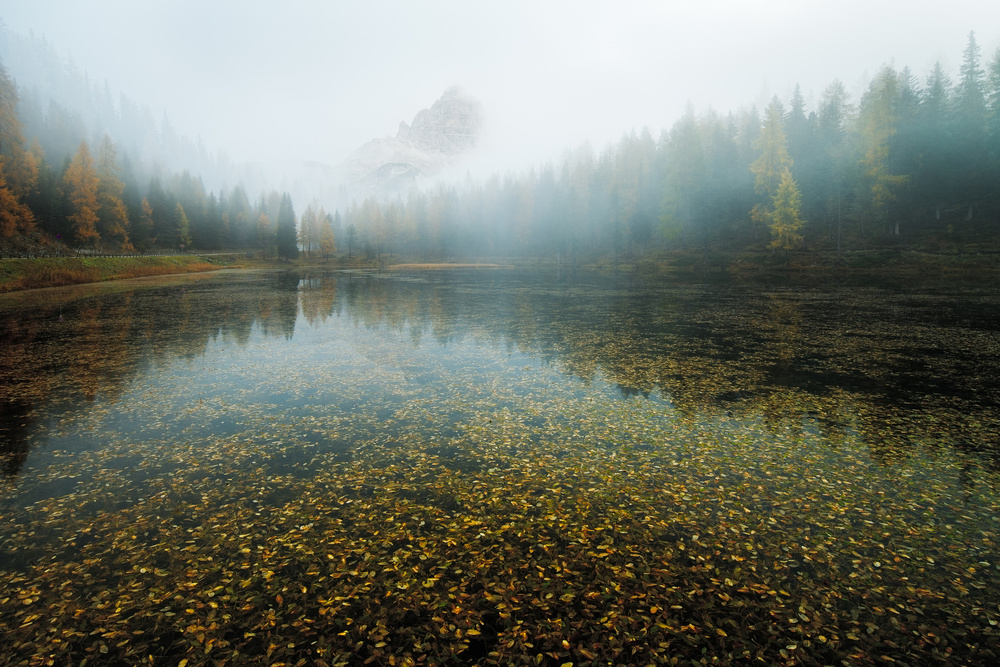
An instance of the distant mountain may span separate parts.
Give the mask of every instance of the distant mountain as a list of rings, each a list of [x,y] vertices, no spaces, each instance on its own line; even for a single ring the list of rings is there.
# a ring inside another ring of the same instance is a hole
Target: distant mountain
[[[403,191],[420,177],[431,176],[456,163],[475,148],[484,127],[484,113],[482,104],[459,87],[450,87],[430,108],[419,111],[410,124],[402,121],[395,136],[373,139],[355,150],[339,168],[341,181],[348,190],[384,194]]]

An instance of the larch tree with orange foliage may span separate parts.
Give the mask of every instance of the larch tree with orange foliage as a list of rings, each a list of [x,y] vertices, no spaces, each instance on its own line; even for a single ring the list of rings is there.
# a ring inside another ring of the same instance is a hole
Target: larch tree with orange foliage
[[[74,241],[80,245],[95,245],[101,240],[97,229],[99,204],[98,198],[99,180],[87,143],[83,140],[71,161],[64,177],[66,189],[72,212],[68,217],[73,229]]]

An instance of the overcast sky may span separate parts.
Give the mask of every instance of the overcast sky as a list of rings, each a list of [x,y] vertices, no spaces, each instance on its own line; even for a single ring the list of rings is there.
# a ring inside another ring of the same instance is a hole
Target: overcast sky
[[[1000,42],[1000,4],[995,0],[807,0],[521,1],[428,0],[347,2],[326,0],[0,0],[0,17],[13,32],[43,34],[60,53],[71,55],[78,67],[152,109],[157,118],[165,111],[177,129],[238,160],[313,160],[334,164],[368,139],[389,135],[453,84],[459,84],[485,104],[489,134],[483,149],[503,157],[507,166],[553,157],[587,139],[598,150],[633,128],[649,127],[656,136],[683,114],[686,105],[725,112],[777,95],[786,101],[797,82],[810,102],[836,77],[855,92],[881,64],[909,65],[922,81],[937,59],[956,77],[969,30],[975,30],[985,65]]]

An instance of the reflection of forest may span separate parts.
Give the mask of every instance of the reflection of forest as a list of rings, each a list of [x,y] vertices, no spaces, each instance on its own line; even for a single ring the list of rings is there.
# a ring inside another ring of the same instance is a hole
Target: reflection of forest
[[[995,296],[972,293],[964,300],[932,292],[906,295],[855,287],[833,290],[766,289],[730,284],[715,285],[649,284],[622,278],[584,278],[553,281],[509,273],[466,273],[382,278],[309,277],[300,302],[310,323],[346,309],[354,323],[371,328],[384,326],[408,335],[415,345],[428,335],[441,344],[467,336],[541,358],[588,382],[600,376],[618,386],[625,396],[657,394],[686,415],[760,419],[776,432],[815,433],[834,443],[850,438],[866,443],[876,458],[888,461],[920,445],[953,445],[994,458],[998,450],[997,391],[990,380],[1000,371],[1000,356],[994,342],[994,323],[977,321],[977,300]]]
[[[878,457],[892,458],[919,444],[944,443],[994,455],[997,449],[997,390],[990,381],[1000,370],[992,322],[975,321],[977,294],[964,303],[931,294],[903,296],[875,290],[780,290],[732,285],[648,284],[625,278],[550,278],[507,272],[451,272],[381,276],[288,273],[234,275],[67,300],[63,305],[6,307],[0,314],[0,324],[7,333],[0,356],[0,429],[6,472],[16,473],[27,454],[31,421],[99,396],[114,398],[127,382],[148,367],[201,354],[211,340],[222,335],[242,345],[256,332],[267,337],[292,338],[296,325],[318,329],[330,318],[345,318],[355,326],[398,331],[415,346],[428,338],[442,345],[465,338],[536,356],[588,382],[602,377],[628,395],[658,395],[685,414],[761,420],[776,431],[815,432],[835,442],[851,436],[867,443]]]
[[[22,466],[30,446],[29,437],[32,421],[99,397],[114,400],[128,381],[146,369],[179,357],[192,358],[202,353],[211,339],[224,335],[243,345],[256,327],[265,335],[291,337],[297,316],[296,293],[298,278],[294,277],[267,281],[245,279],[234,284],[195,279],[165,287],[148,287],[99,295],[100,288],[94,288],[91,295],[46,305],[23,301],[0,312],[0,329],[9,333],[0,344],[0,465],[6,474],[15,474]],[[46,298],[59,293],[48,292]]]

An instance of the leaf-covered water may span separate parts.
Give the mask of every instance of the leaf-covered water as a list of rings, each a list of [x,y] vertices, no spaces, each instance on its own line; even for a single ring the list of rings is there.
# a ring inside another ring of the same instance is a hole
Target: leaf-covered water
[[[1000,649],[1000,559],[998,555],[999,291],[975,286],[796,286],[662,282],[500,271],[380,275],[245,273],[39,292],[0,299],[0,427],[5,475],[0,500],[0,627],[2,664],[549,664],[703,664],[758,661],[768,664],[995,663]]]

